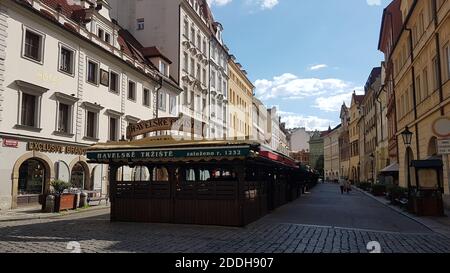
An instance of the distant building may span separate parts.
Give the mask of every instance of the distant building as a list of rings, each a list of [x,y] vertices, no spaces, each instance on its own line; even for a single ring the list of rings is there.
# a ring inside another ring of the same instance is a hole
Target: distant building
[[[290,155],[291,157],[303,165],[309,165],[310,163],[310,154],[308,151],[302,150],[303,151],[295,152],[291,152]]]
[[[289,131],[289,135],[288,139],[290,150],[293,152],[297,152],[305,150],[305,151],[309,151],[309,141],[312,136],[314,132],[310,131],[308,131],[304,128],[296,128],[294,129],[290,129]]]
[[[323,136],[326,132],[315,131],[309,141],[310,153],[310,166],[314,169],[318,171],[323,175],[324,165],[324,141]],[[328,130],[331,131],[331,128]]]
[[[330,132],[324,135],[323,140],[324,138],[324,171],[325,177],[324,177],[326,181],[331,181],[338,180],[340,176],[340,155],[339,140],[342,130],[342,126],[340,124]]]

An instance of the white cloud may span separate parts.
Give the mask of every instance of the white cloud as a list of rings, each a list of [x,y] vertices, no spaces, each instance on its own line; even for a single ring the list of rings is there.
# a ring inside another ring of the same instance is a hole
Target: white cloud
[[[320,118],[316,116],[307,116],[299,114],[288,112],[284,112],[280,111],[278,112],[281,116],[281,120],[286,123],[286,128],[306,128],[306,130],[311,131],[318,130],[323,131],[327,130],[329,126],[333,127],[336,125],[334,121],[327,119]]]
[[[331,79],[302,78],[290,73],[286,73],[280,76],[277,76],[270,80],[266,79],[260,79],[255,81],[256,95],[263,100],[274,99],[272,98],[289,99],[302,99],[302,98],[318,96],[326,94],[336,94],[346,92],[352,89],[352,84],[343,80],[330,78]]]
[[[318,64],[320,65],[316,65],[309,67],[309,70],[313,71],[323,69],[328,67],[328,65],[324,64]]]
[[[316,98],[314,107],[327,112],[339,112],[341,108],[343,102],[345,102],[347,106],[349,106],[351,102],[353,91],[347,91],[349,92],[344,92],[330,96],[323,96]],[[354,88],[354,91],[355,89],[357,94],[364,94],[363,88],[359,87]]]
[[[371,6],[381,6],[382,2],[381,4],[381,0],[366,0],[368,5]]]
[[[264,10],[268,10],[272,9],[279,4],[279,0],[245,0],[244,3],[249,6],[253,7],[257,7],[259,9]]]
[[[279,0],[259,0],[259,6],[263,9],[271,9],[275,7],[275,6],[279,4]]]
[[[207,1],[210,6],[214,5],[219,6],[223,6],[228,4],[233,1],[231,0],[207,0]]]

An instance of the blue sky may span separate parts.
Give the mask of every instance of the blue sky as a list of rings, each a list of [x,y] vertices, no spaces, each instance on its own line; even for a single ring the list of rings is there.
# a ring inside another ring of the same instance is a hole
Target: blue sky
[[[235,55],[247,71],[251,80],[255,84],[257,96],[268,106],[279,106],[283,119],[289,127],[303,127],[322,130],[339,124],[339,111],[343,101],[349,103],[353,89],[360,93],[372,68],[380,65],[383,56],[377,49],[382,12],[389,0],[209,0],[212,4],[212,8],[215,18],[223,24],[225,30],[224,35],[225,42],[230,49],[230,53]]]

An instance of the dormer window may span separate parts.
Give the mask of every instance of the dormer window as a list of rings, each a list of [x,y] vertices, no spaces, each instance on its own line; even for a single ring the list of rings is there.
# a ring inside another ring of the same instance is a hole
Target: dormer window
[[[102,40],[103,40],[104,34],[104,33],[103,29],[100,29],[99,27],[98,32],[98,37]]]
[[[111,40],[111,35],[109,33],[105,33],[104,41],[109,44]]]
[[[145,22],[144,18],[140,18],[138,19],[137,20],[137,30],[144,30],[145,26]]]
[[[160,63],[159,70],[161,74],[162,72],[162,74],[167,76],[167,67],[166,63],[165,63],[162,61],[160,61]]]

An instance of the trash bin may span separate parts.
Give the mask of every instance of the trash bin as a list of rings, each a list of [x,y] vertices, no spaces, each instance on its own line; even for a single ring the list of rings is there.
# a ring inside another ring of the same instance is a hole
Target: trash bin
[[[44,212],[49,213],[53,213],[55,210],[55,196],[53,195],[47,195],[45,204],[45,208]]]
[[[82,192],[80,195],[79,201],[80,199],[79,206],[80,207],[86,207],[84,206],[88,205],[87,198],[88,198],[88,194],[86,192]]]

